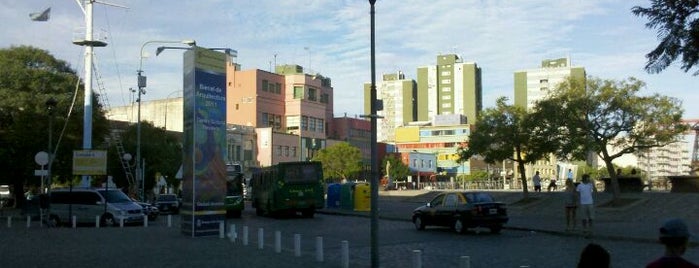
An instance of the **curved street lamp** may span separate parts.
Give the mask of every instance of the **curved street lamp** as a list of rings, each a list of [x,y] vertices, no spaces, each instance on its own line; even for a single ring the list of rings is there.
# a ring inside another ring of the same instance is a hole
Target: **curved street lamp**
[[[146,76],[141,75],[143,72],[142,67],[144,58],[143,53],[145,48],[148,44],[159,43],[167,44],[171,43],[173,44],[177,43],[192,46],[196,46],[196,41],[189,39],[182,40],[176,40],[172,41],[166,40],[152,40],[143,43],[140,50],[139,58],[139,68],[137,71],[137,81],[138,87],[137,100],[138,104],[137,121],[137,140],[136,163],[136,181],[141,183],[140,199],[144,200],[145,196],[144,181],[141,163],[141,95],[145,94],[146,80]]]

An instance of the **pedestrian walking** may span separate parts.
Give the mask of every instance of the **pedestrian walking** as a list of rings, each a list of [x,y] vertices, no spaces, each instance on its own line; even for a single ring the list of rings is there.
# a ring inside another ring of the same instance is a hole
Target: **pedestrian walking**
[[[532,179],[534,186],[534,191],[537,192],[541,192],[541,180],[539,171],[536,171],[535,174]]]
[[[583,250],[580,257],[577,267],[580,268],[606,268],[610,267],[611,257],[608,251],[598,244],[593,243],[589,243]]]
[[[565,187],[566,194],[565,201],[566,228],[567,233],[568,232],[575,230],[576,226],[576,218],[577,202],[578,204],[577,198],[576,189],[574,184],[572,180],[566,180]]]
[[[579,201],[580,213],[582,220],[583,233],[586,237],[590,237],[592,234],[594,215],[594,207],[593,194],[594,188],[590,180],[589,174],[583,174],[581,183],[577,185],[576,190],[579,197]]]
[[[663,256],[649,263],[646,267],[651,268],[680,267],[695,268],[699,268],[699,265],[690,262],[682,257],[687,249],[689,238],[691,235],[687,226],[683,220],[679,219],[670,219],[663,224],[659,230],[659,240],[665,247],[665,252]]]
[[[568,169],[567,174],[567,180],[569,180],[573,181],[574,177],[574,175],[572,169]]]

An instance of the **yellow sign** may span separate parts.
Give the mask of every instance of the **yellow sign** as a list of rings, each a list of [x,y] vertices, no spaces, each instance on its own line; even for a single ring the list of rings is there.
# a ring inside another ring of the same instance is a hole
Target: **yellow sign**
[[[73,175],[107,175],[107,151],[99,150],[74,150],[73,155]]]

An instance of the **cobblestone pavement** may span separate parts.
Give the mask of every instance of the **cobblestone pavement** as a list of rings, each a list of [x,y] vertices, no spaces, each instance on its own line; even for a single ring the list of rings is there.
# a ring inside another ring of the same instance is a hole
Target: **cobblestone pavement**
[[[580,248],[591,241],[602,244],[612,252],[614,267],[638,267],[662,253],[662,246],[655,244],[658,226],[665,218],[680,217],[686,219],[694,233],[699,232],[699,194],[644,193],[622,196],[631,201],[626,206],[615,208],[602,206],[612,197],[604,193],[596,194],[597,212],[595,235],[592,240],[584,239],[580,234],[564,232],[563,207],[563,193],[531,193],[537,201],[523,205],[516,203],[523,195],[519,192],[491,192],[497,199],[509,204],[510,221],[502,235],[469,235],[457,237],[448,229],[431,229],[424,233],[413,231],[409,220],[412,209],[430,199],[435,193],[405,191],[381,192],[379,207],[381,238],[380,255],[382,267],[412,267],[413,250],[421,249],[423,267],[459,267],[459,255],[469,255],[473,267],[573,267]],[[325,243],[324,262],[315,261],[312,238],[304,243],[301,257],[294,257],[294,245],[286,241],[280,254],[274,252],[272,233],[268,235],[263,249],[258,248],[253,234],[250,235],[250,245],[242,245],[239,237],[236,243],[216,237],[192,238],[184,236],[174,227],[165,227],[166,218],[162,216],[148,228],[131,227],[123,228],[57,228],[51,229],[32,226],[26,229],[25,220],[17,211],[4,211],[0,218],[0,262],[3,267],[45,267],[52,266],[93,267],[97,265],[105,267],[200,267],[341,267],[342,251],[337,239],[328,238]],[[351,243],[349,267],[370,267],[370,251],[368,236],[354,238]],[[348,226],[335,226],[330,228],[354,227],[358,219],[369,217],[369,213],[327,208],[320,213],[347,215]],[[686,256],[694,262],[699,262],[699,250],[694,246]],[[5,227],[7,215],[14,215],[11,228]]]

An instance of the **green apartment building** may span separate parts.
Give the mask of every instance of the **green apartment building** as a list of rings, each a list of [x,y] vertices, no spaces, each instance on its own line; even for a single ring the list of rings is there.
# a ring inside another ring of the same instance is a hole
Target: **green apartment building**
[[[436,115],[462,114],[466,116],[468,125],[476,122],[478,115],[482,108],[482,93],[481,70],[475,62],[468,62],[464,63],[456,54],[437,55],[437,64],[428,66],[420,67],[417,70],[417,121],[429,121]]]

